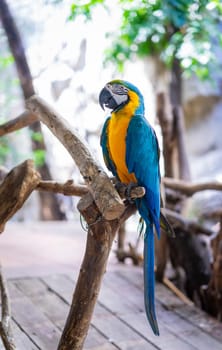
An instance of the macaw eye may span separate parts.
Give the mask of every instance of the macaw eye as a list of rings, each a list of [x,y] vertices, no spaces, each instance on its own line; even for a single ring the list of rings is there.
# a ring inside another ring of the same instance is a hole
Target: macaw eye
[[[120,95],[126,95],[128,92],[128,90],[125,86],[117,84],[119,85],[116,86],[115,93],[116,93]]]

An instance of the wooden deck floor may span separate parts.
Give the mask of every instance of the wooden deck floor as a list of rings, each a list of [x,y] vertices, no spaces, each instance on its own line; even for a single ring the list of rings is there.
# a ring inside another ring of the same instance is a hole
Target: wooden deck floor
[[[171,350],[222,350],[222,325],[194,307],[186,305],[169,290],[161,284],[157,284],[156,291],[156,303],[158,320],[160,328],[160,336],[156,337],[152,334],[144,313],[142,268],[138,268],[120,265],[118,269],[109,271],[105,275],[102,288],[88,335],[83,349],[90,350],[112,350],[116,349],[129,350],[152,350],[156,349]],[[13,318],[13,326],[17,344],[19,350],[56,350],[68,311],[73,291],[76,275],[71,277],[63,274],[38,277],[9,279],[9,288]],[[0,349],[4,349],[1,344]]]

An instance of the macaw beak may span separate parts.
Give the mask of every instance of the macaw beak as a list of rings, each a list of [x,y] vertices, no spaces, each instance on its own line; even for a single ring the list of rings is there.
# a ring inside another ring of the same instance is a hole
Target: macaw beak
[[[99,95],[99,103],[102,109],[105,110],[104,106],[112,110],[115,110],[118,106],[118,105],[112,92],[106,87],[104,87],[101,91]]]

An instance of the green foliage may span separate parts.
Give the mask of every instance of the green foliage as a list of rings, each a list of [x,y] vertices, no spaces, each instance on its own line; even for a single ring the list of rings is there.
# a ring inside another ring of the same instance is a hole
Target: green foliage
[[[105,1],[106,0],[91,0],[87,1],[77,0],[71,6],[71,12],[69,18],[69,20],[71,20],[75,19],[78,15],[82,15],[86,17],[86,19],[91,19],[91,17],[92,9],[96,6],[101,4],[104,5]]]
[[[0,165],[4,164],[7,158],[7,156],[10,150],[10,148],[8,144],[8,139],[5,137],[1,137],[0,140]]]
[[[221,0],[167,0],[163,1],[159,0],[118,0],[119,6],[118,8],[121,12],[121,24],[119,29],[112,33],[107,34],[112,40],[112,47],[106,51],[106,62],[114,62],[121,71],[126,61],[137,56],[141,57],[149,55],[156,56],[169,68],[175,58],[179,59],[184,70],[188,73],[194,72],[199,76],[203,78],[208,77],[210,67],[214,58],[212,46],[212,38],[217,38],[217,43],[222,44],[222,36],[219,32],[218,28],[218,24],[222,19],[222,5]],[[78,0],[73,4],[70,19],[74,19],[78,15],[85,15],[86,19],[91,19],[92,12],[96,5],[108,5],[108,0],[98,0],[84,1]]]
[[[12,55],[3,55],[5,56],[1,56],[0,59],[0,69],[4,69],[11,65],[14,61],[14,59]]]
[[[41,132],[31,132],[31,136],[32,140],[38,142],[42,142],[43,140],[43,136]]]
[[[45,150],[38,149],[34,151],[33,152],[34,162],[36,166],[36,167],[40,167],[45,164],[45,154],[46,156],[45,152],[46,154]]]

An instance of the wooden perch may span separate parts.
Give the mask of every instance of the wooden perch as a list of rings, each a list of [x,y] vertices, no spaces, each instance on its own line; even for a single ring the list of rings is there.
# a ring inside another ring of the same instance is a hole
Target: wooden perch
[[[0,126],[0,136],[3,136],[9,133],[13,132],[30,125],[37,121],[38,119],[38,117],[34,114],[26,111],[16,118],[5,123],[1,125]]]
[[[74,160],[91,192],[98,208],[104,217],[109,220],[115,219],[123,213],[124,209],[124,205],[105,172],[96,163],[84,143],[66,120],[61,117],[39,97],[34,95],[26,102],[27,107],[30,112],[36,114],[41,121],[45,124],[60,141],[63,144]]]
[[[222,183],[216,182],[215,182],[193,183],[181,180],[172,179],[167,177],[166,177],[162,179],[163,182],[166,187],[174,190],[179,191],[188,196],[191,196],[197,192],[205,190],[211,190],[222,191]]]
[[[11,325],[11,313],[10,308],[9,297],[6,280],[4,278],[1,265],[0,266],[0,291],[1,297],[2,313],[0,325],[0,334],[4,345],[6,350],[15,350],[16,348],[12,332]]]
[[[70,310],[66,324],[57,350],[71,350],[69,349],[81,350],[88,330],[93,311],[99,292],[102,279],[105,272],[108,258],[116,232],[119,227],[135,210],[135,205],[129,205],[119,220],[117,219],[110,221],[104,219],[96,206],[90,193],[82,197],[78,205],[78,209],[85,219],[89,227],[89,229],[85,254],[81,267]]]
[[[64,183],[59,183],[55,181],[40,181],[36,188],[36,190],[42,191],[46,191],[56,193],[60,193],[67,196],[78,196],[80,197],[88,193],[89,191],[86,185],[74,185],[73,180],[69,180]]]
[[[0,185],[0,233],[3,232],[6,223],[23,205],[26,200],[29,196],[31,192],[35,189],[40,180],[40,174],[35,170],[33,160],[27,160],[11,170]]]
[[[4,179],[8,172],[8,171],[4,166],[0,166],[0,183],[1,183],[3,179]]]
[[[55,181],[40,181],[36,189],[40,191],[46,191],[56,193],[61,193],[67,196],[77,196],[81,197],[89,192],[88,187],[84,185],[77,185],[73,183],[73,180],[69,180],[64,183],[60,183]],[[139,187],[134,187],[131,189],[129,194],[130,198],[134,199],[143,197],[145,193],[145,189],[142,187],[137,186]],[[126,196],[126,190],[127,186],[124,184],[119,184],[117,190],[121,198],[125,198]]]

